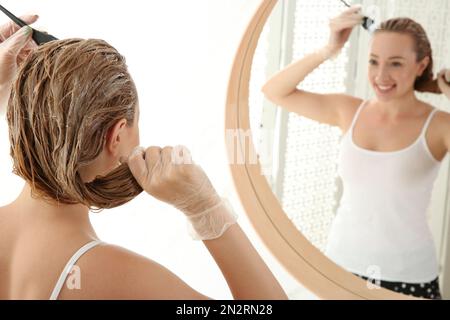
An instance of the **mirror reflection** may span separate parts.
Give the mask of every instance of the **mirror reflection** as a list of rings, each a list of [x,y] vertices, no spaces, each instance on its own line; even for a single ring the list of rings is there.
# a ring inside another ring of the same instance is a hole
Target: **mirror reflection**
[[[366,280],[370,288],[382,287],[401,293],[431,299],[450,298],[450,269],[449,222],[447,208],[449,174],[447,153],[450,147],[450,115],[447,111],[450,104],[450,44],[444,40],[448,38],[450,5],[445,1],[426,2],[414,0],[400,1],[350,1],[330,0],[317,2],[304,0],[279,1],[261,35],[253,61],[250,85],[250,123],[262,170],[285,212],[303,235],[329,258],[348,271]],[[375,22],[368,27],[367,21]]]

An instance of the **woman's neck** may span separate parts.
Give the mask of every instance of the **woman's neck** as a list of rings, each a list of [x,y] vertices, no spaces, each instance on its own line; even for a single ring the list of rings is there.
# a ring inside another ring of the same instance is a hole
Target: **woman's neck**
[[[382,101],[376,98],[374,99],[375,105],[382,115],[388,117],[386,118],[394,119],[400,116],[407,114],[411,114],[412,111],[416,111],[419,112],[417,106],[420,102],[415,95],[414,91],[411,92],[403,96],[387,101]]]
[[[79,204],[72,205],[66,204],[53,205],[41,199],[36,199],[31,196],[31,186],[26,182],[21,193],[10,205],[20,217],[22,224],[27,225],[31,225],[37,223],[44,223],[62,228],[82,234],[85,234],[98,240],[89,218],[89,209],[85,205]]]

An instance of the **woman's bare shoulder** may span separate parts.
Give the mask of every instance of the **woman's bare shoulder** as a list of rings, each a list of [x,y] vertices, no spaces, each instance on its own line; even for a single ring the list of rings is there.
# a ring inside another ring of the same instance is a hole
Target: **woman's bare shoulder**
[[[73,273],[69,277],[60,294],[59,299],[209,299],[193,289],[168,269],[156,262],[144,256],[119,246],[111,244],[103,243],[90,250],[79,259]],[[78,282],[79,286],[73,285]]]
[[[444,134],[450,134],[450,113],[447,111],[440,109],[435,113],[435,114],[432,120],[431,125],[431,126],[435,128],[436,131],[441,133]]]
[[[359,107],[365,100],[358,97],[349,95],[345,95],[345,97],[346,103],[344,104],[343,105],[342,109],[353,117],[354,113],[356,112]]]
[[[355,114],[359,107],[364,101],[363,99],[354,96],[348,95],[344,95],[346,103],[342,104],[342,107],[340,108],[341,118],[341,124],[340,128],[342,132],[346,132],[350,126],[353,120]]]
[[[427,139],[430,148],[435,158],[441,161],[445,155],[450,149],[450,113],[442,109],[436,108],[431,105],[426,104],[432,108],[438,109],[431,120],[429,126],[427,133]]]
[[[448,111],[437,108],[435,109],[438,109],[437,113],[436,111],[436,116],[441,118],[442,119],[448,119],[446,120],[450,119],[450,112],[448,112]],[[432,107],[434,108],[436,107]]]
[[[434,127],[436,127],[444,130],[445,131],[449,128],[450,124],[450,114],[448,111],[429,105],[432,108],[437,110],[432,120],[433,123],[434,121]]]

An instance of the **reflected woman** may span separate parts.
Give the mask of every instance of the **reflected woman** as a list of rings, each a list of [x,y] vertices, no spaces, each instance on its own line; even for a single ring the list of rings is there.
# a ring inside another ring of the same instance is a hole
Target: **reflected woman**
[[[429,204],[433,185],[442,160],[450,148],[450,115],[417,98],[414,91],[444,94],[450,99],[450,70],[443,70],[438,75],[437,80],[433,80],[433,60],[431,46],[424,29],[416,22],[407,18],[390,19],[381,23],[373,33],[371,40],[368,73],[368,80],[375,93],[375,98],[367,100],[345,94],[318,94],[298,89],[297,85],[309,74],[325,61],[339,53],[348,39],[354,27],[361,24],[363,18],[360,7],[354,6],[330,21],[330,39],[326,46],[294,63],[272,77],[261,89],[267,98],[281,107],[313,120],[341,128],[343,133],[338,168],[338,172],[343,182],[343,194],[337,214],[332,225],[326,250],[326,255],[345,269],[365,279],[375,280],[382,287],[402,293],[424,298],[437,299],[441,298],[438,281],[439,272],[435,246],[426,218],[426,210]]]

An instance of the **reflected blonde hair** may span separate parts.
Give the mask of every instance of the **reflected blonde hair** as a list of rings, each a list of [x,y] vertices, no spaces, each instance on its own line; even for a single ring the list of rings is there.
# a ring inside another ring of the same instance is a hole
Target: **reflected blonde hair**
[[[414,90],[421,92],[427,92],[439,94],[442,93],[438,85],[437,79],[434,79],[433,70],[433,55],[430,42],[425,30],[419,23],[409,18],[404,17],[400,17],[387,20],[383,22],[374,30],[374,34],[384,31],[395,32],[402,34],[406,34],[412,37],[414,44],[414,49],[417,55],[416,63],[422,61],[425,57],[429,56],[430,61],[427,67],[421,76],[416,79],[414,86]]]
[[[30,184],[33,196],[51,203],[77,204],[82,203],[94,211],[119,206],[131,200],[143,191],[137,182],[126,164],[122,164],[105,176],[98,176],[92,182],[84,183],[80,176],[79,170],[93,162],[100,154],[105,147],[107,134],[118,120],[125,118],[129,127],[133,125],[138,100],[136,88],[127,68],[125,58],[114,48],[103,40],[91,39],[68,39],[49,42],[37,48],[21,65],[12,88],[7,110],[7,120],[9,129],[10,153],[13,160],[13,172]]]

